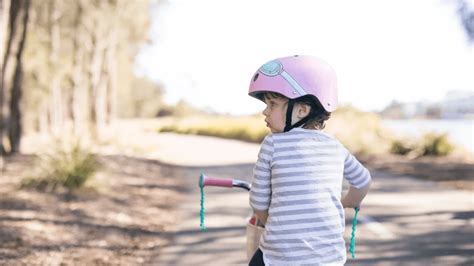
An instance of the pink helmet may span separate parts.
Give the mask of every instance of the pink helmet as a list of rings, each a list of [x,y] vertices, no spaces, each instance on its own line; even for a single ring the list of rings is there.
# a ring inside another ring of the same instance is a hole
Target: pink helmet
[[[259,99],[258,94],[264,92],[276,92],[281,94],[290,99],[295,99],[305,95],[311,95],[317,98],[323,107],[328,112],[333,112],[337,107],[338,99],[337,80],[335,72],[329,64],[318,58],[311,56],[300,56],[296,55],[294,56],[279,58],[268,62],[259,68],[252,78],[249,89],[249,95]]]

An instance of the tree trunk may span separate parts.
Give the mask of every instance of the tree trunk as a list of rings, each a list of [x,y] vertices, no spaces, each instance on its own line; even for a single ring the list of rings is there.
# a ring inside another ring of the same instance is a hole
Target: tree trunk
[[[4,75],[3,66],[3,60],[5,52],[5,41],[8,23],[9,11],[10,0],[0,0],[0,172],[3,172],[5,168],[5,162],[4,157],[5,151],[3,143],[3,138],[5,125],[4,120],[4,113],[3,109],[4,105],[4,96],[5,92],[3,82],[3,73]]]
[[[97,85],[97,96],[95,100],[95,105],[96,115],[97,121],[96,119],[96,124],[98,131],[98,135],[100,136],[105,126],[107,119],[107,98],[108,92],[107,75],[103,68],[104,68],[105,62],[104,60],[106,51],[104,49],[102,59],[102,68],[99,74],[99,82]]]
[[[117,38],[117,31],[114,29],[111,35],[110,45],[107,52],[107,77],[108,83],[107,108],[107,112],[106,123],[111,124],[116,117],[117,101],[118,94],[117,81],[117,47],[118,43]]]
[[[105,51],[104,53],[105,44],[101,37],[102,30],[100,26],[98,26],[97,31],[93,33],[92,40],[92,56],[90,64],[90,104],[91,110],[90,117],[92,129],[92,133],[94,138],[100,137],[100,133],[103,125],[103,112],[102,114],[104,97],[105,97],[103,86],[103,69],[104,59]]]
[[[51,99],[50,112],[52,131],[54,135],[58,135],[61,131],[63,126],[63,118],[64,114],[63,103],[63,99],[60,81],[61,81],[61,77],[59,73],[59,57],[61,41],[60,26],[59,20],[61,15],[58,7],[55,6],[60,2],[53,0],[49,2],[49,8],[48,12],[49,18],[49,35],[50,33],[49,60],[50,86],[50,95]]]
[[[16,57],[16,67],[12,87],[12,92],[10,106],[10,116],[11,116],[8,134],[11,146],[11,152],[15,153],[19,152],[22,129],[22,116],[20,108],[20,104],[22,95],[22,83],[23,77],[22,56],[25,45],[29,14],[30,0],[17,1],[21,5],[18,18],[19,38],[19,42]]]
[[[126,5],[127,1],[117,1],[114,6],[113,9],[115,21],[112,23],[111,30],[109,37],[109,41],[107,53],[107,59],[106,66],[108,91],[107,98],[107,117],[106,124],[112,124],[114,119],[117,117],[117,109],[118,87],[117,80],[118,82],[118,57],[119,33],[119,29],[113,25],[118,25],[120,20],[122,19],[123,13],[128,9]]]
[[[8,58],[5,45],[8,37],[9,20],[10,8],[10,0],[0,0],[1,9],[0,30],[0,156],[2,156],[2,166],[3,164],[3,156],[6,152],[4,137],[4,133],[7,126],[7,119],[8,111],[6,99],[7,89],[5,85],[5,77],[6,71],[5,67],[7,62],[5,58]]]
[[[82,3],[80,2],[76,2],[77,6],[77,11],[74,23],[73,56],[72,84],[73,84],[72,102],[73,126],[74,135],[78,137],[85,133],[86,117],[85,110],[87,95],[87,90],[84,85],[84,72],[83,68],[84,64],[85,49],[83,46],[85,33],[82,31],[80,26],[83,14]]]
[[[22,70],[21,60],[26,36],[30,0],[17,0],[11,2],[9,6],[8,27],[6,34],[6,49],[4,49],[0,85],[0,100],[1,104],[0,119],[0,151],[12,153],[19,151],[21,132],[21,114],[19,106],[22,94],[21,90]],[[8,131],[8,141],[6,142],[4,138],[5,131]],[[9,5],[4,2],[3,7]],[[8,151],[5,142],[9,145]]]

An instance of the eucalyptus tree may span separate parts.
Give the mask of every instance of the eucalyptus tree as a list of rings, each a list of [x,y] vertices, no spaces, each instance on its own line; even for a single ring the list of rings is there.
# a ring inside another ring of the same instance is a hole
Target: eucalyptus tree
[[[29,15],[30,0],[0,0],[0,33],[0,116],[0,154],[13,153],[19,150],[22,127],[22,116],[20,110],[20,102],[22,97],[23,63],[23,58]]]

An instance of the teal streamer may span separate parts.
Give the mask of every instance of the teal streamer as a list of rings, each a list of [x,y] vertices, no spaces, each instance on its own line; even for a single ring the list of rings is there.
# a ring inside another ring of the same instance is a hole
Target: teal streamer
[[[352,229],[351,238],[350,248],[349,249],[353,259],[355,259],[355,235],[357,223],[357,216],[359,211],[359,207],[356,207],[352,225]]]
[[[200,227],[202,232],[206,232],[206,228],[204,224],[204,218],[205,214],[204,205],[204,177],[202,173],[201,173],[199,185],[200,185],[200,191],[201,195],[200,204]]]

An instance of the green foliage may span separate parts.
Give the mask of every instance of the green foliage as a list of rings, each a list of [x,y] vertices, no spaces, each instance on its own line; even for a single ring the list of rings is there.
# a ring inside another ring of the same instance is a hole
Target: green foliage
[[[445,134],[439,134],[431,133],[424,136],[422,140],[412,139],[400,139],[394,136],[394,134],[382,126],[379,118],[376,114],[364,112],[350,106],[343,106],[337,110],[327,122],[327,126],[325,130],[330,134],[334,136],[353,153],[370,154],[385,154],[390,153],[415,157],[427,155],[448,155],[454,148]],[[262,114],[248,117],[212,116],[185,117],[161,126],[159,132],[173,132],[185,134],[189,134],[213,136],[232,139],[236,139],[256,143],[260,143],[269,132],[264,123]]]
[[[331,116],[327,123],[326,131],[333,135],[351,151],[355,153],[372,154],[379,154],[388,153],[393,137],[392,133],[382,126],[380,121],[380,117],[375,114],[361,111],[351,106],[341,106]]]
[[[415,146],[411,145],[413,144],[408,144],[408,142],[401,140],[394,140],[392,143],[390,150],[391,153],[401,155],[406,155],[410,153],[411,151],[415,150]]]
[[[70,192],[84,186],[87,181],[92,178],[99,166],[98,162],[93,154],[81,148],[79,144],[74,144],[69,149],[55,148],[52,153],[41,156],[37,163],[39,168],[39,173],[32,177],[25,178],[22,183],[22,187],[33,187],[45,191],[54,191],[59,188],[63,188]]]
[[[191,116],[203,115],[211,113],[204,110],[199,109],[195,107],[186,101],[182,100],[179,100],[174,106],[172,105],[165,105],[160,107],[158,112],[156,114],[157,117],[163,117],[170,116],[179,118],[183,118]]]
[[[412,157],[427,156],[445,156],[449,154],[454,150],[454,146],[449,140],[447,134],[427,133],[420,138],[422,139],[413,140],[403,139],[397,139],[393,141],[391,147],[390,152],[394,154],[403,155],[407,155]]]
[[[459,0],[457,1],[458,7],[458,13],[465,31],[468,36],[469,40],[469,43],[474,43],[474,25],[473,21],[474,15],[474,7],[471,0],[470,4],[468,0]]]
[[[449,141],[447,134],[446,134],[429,133],[424,135],[423,150],[424,150],[423,155],[445,156],[452,152],[454,148],[453,144]]]
[[[327,125],[327,132],[335,136],[350,150],[357,153],[384,153],[389,151],[391,140],[391,134],[381,126],[378,116],[368,113],[362,112],[350,106],[342,107],[332,115]],[[160,132],[175,132],[185,134],[194,134],[242,140],[251,142],[260,143],[269,132],[265,125],[263,116],[261,114],[247,117],[219,117],[215,116],[183,118],[165,126],[161,127]]]
[[[127,115],[131,117],[150,118],[155,117],[159,111],[162,105],[162,100],[164,92],[164,86],[149,79],[150,78],[143,77],[139,78],[134,78],[132,86],[133,90],[131,92],[130,99],[124,107],[130,106],[131,112]],[[124,110],[122,110],[121,114],[125,114]]]
[[[259,119],[244,117],[195,117],[191,118],[181,119],[172,124],[163,126],[159,130],[159,132],[174,132],[184,134],[189,134],[209,136],[213,136],[230,139],[235,139],[249,142],[260,143],[269,132],[263,124],[263,119]]]
[[[68,120],[75,120],[84,127],[95,122],[93,112],[105,113],[109,111],[111,116],[129,117],[134,116],[155,116],[162,92],[155,88],[160,86],[142,80],[136,81],[134,73],[137,52],[147,43],[151,21],[150,6],[153,1],[158,7],[162,1],[140,0],[136,1],[120,0],[100,1],[42,0],[31,2],[30,15],[24,54],[24,94],[22,110],[25,118],[24,126],[27,131],[36,131],[51,128]],[[108,103],[101,103],[93,106],[94,100],[106,98]],[[97,106],[107,106],[107,108],[97,109]],[[106,91],[99,93],[106,86]]]

